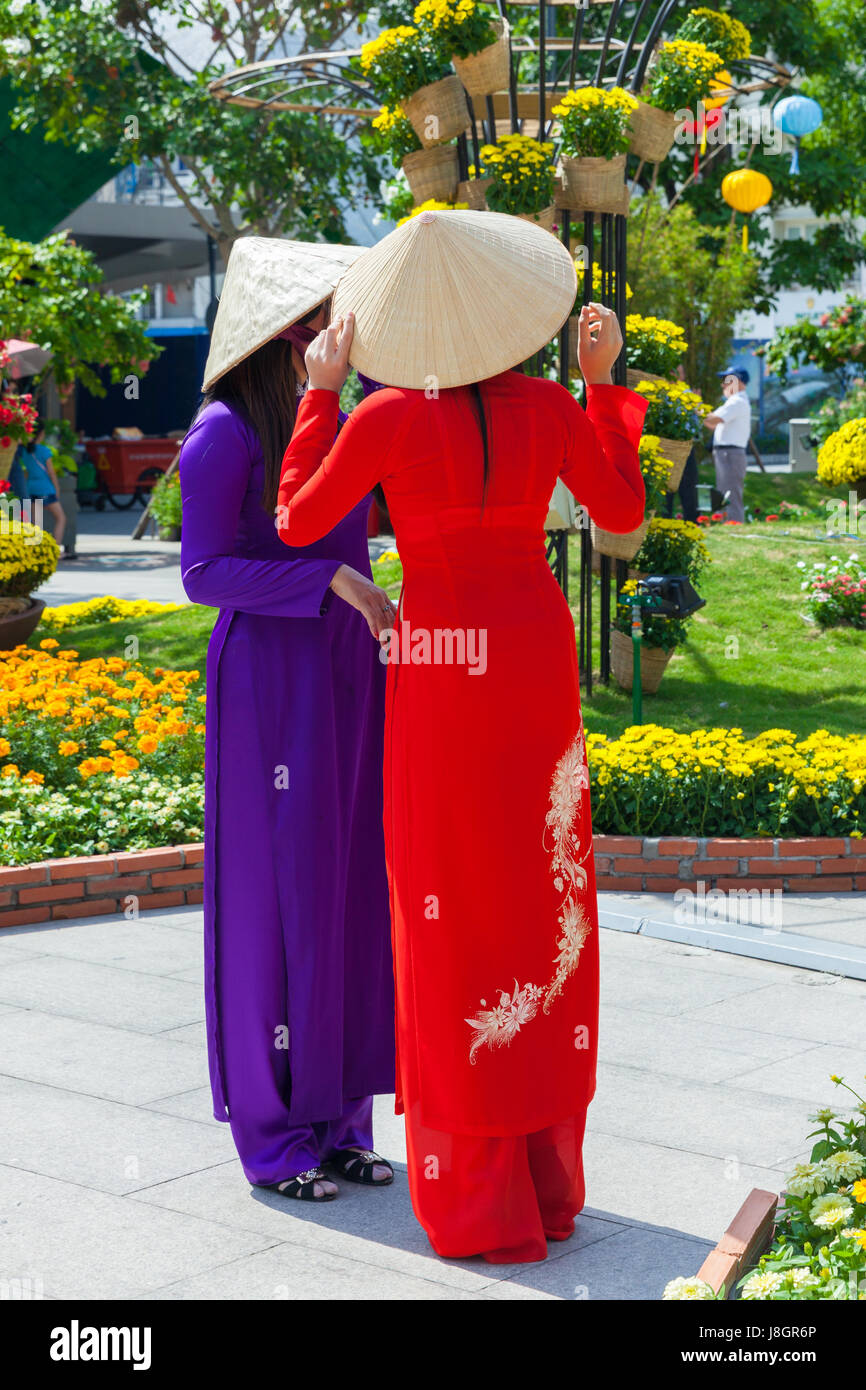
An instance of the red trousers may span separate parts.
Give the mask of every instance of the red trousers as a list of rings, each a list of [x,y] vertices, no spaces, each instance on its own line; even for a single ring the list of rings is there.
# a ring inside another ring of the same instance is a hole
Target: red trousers
[[[587,1111],[531,1135],[503,1138],[495,1138],[448,1133],[427,1128],[420,1122],[419,1105],[404,1094],[410,1192],[414,1211],[438,1255],[449,1257],[481,1256],[490,1263],[519,1263],[545,1260],[547,1252],[546,1240],[563,1240],[573,1233],[575,1217],[586,1200],[581,1152]]]

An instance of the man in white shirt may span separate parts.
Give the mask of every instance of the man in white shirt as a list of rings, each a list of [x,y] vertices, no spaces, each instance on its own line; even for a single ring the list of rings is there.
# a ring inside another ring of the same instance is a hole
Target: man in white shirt
[[[746,449],[751,431],[751,408],[746,388],[750,378],[747,369],[730,367],[721,373],[724,401],[716,410],[704,419],[704,426],[713,429],[713,454],[715,466],[716,486],[722,493],[729,492],[730,496],[726,509],[729,520],[740,522],[745,521],[743,491],[747,467]]]

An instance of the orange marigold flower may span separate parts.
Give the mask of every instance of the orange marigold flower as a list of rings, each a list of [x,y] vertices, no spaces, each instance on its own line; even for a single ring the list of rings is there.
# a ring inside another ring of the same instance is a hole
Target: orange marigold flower
[[[19,768],[14,764],[9,763],[3,766],[0,770],[0,776],[5,778],[12,777],[16,777],[20,776]]]
[[[36,785],[40,785],[44,784],[44,775],[36,771],[31,769],[22,778],[23,781],[32,783]]]
[[[44,650],[50,650],[59,647],[59,643],[56,639],[50,638],[44,638],[39,645]]]
[[[72,755],[78,752],[80,748],[80,744],[72,740],[63,740],[58,746],[58,751],[61,755],[66,756]]]

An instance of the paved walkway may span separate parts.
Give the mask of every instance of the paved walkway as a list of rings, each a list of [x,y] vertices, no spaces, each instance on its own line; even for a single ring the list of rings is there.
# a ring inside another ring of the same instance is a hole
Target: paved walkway
[[[866,983],[611,930],[601,931],[603,1005],[599,1088],[590,1112],[586,1149],[588,1204],[573,1239],[554,1247],[542,1265],[491,1267],[478,1260],[441,1260],[433,1254],[412,1214],[407,1192],[402,1127],[387,1097],[378,1102],[377,1146],[396,1164],[396,1183],[380,1193],[342,1185],[340,1199],[321,1208],[288,1203],[268,1192],[252,1192],[240,1171],[228,1129],[211,1119],[202,1020],[200,910],[152,913],[136,922],[112,919],[5,929],[0,934],[0,1171],[0,1280],[26,1279],[54,1298],[265,1299],[657,1299],[669,1277],[694,1273],[752,1186],[778,1190],[789,1165],[802,1155],[811,1109],[836,1098],[829,1072],[861,1078],[866,1054]]]

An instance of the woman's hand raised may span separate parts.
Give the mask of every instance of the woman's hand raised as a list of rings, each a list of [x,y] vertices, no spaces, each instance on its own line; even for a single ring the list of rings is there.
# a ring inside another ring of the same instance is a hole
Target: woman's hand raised
[[[344,319],[339,319],[320,332],[307,349],[305,356],[309,389],[316,389],[340,392],[348,374],[349,369],[348,356],[354,332],[354,316],[350,311]]]
[[[602,384],[612,384],[611,370],[622,349],[623,340],[619,322],[613,310],[594,302],[582,307],[579,318],[578,335],[578,359],[581,372],[587,385]]]

